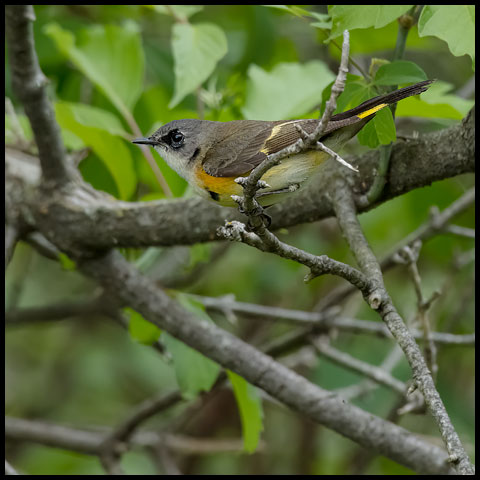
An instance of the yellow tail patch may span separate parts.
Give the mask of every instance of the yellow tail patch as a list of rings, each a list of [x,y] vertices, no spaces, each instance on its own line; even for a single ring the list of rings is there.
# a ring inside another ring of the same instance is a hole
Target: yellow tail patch
[[[378,105],[357,115],[357,117],[362,118],[364,118],[382,109],[388,105],[389,104],[384,103],[379,105]]]

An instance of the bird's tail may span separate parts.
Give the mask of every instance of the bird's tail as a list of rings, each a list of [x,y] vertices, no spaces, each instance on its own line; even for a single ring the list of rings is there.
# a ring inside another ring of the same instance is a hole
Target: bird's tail
[[[375,113],[386,106],[390,105],[410,96],[417,95],[426,91],[435,80],[426,80],[410,86],[405,87],[389,93],[375,97],[364,102],[358,106],[350,110],[343,112],[332,117],[333,121],[344,120],[356,116],[360,118],[364,118]]]

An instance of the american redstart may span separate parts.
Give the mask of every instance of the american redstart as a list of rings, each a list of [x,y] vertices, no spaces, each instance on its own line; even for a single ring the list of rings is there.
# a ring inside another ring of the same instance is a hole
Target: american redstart
[[[292,144],[300,138],[300,134],[293,124],[298,123],[309,134],[313,132],[319,123],[319,119],[303,119],[287,121],[267,121],[245,120],[222,122],[192,119],[172,121],[161,127],[149,137],[136,139],[132,143],[151,145],[177,173],[185,179],[199,195],[212,199],[222,205],[235,206],[232,195],[242,195],[242,187],[234,181],[237,177],[246,176],[268,156]],[[332,116],[319,141],[336,152],[350,139],[354,136],[383,108],[410,96],[419,94],[427,90],[433,80],[427,80],[368,100],[353,109]],[[281,163],[268,170],[262,178],[269,186],[257,192],[257,199],[261,205],[267,206],[277,202],[307,183],[314,175],[320,166],[329,155],[321,150],[309,150],[284,158]]]

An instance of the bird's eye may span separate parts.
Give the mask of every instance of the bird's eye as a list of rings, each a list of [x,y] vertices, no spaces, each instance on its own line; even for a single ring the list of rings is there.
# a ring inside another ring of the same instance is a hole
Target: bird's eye
[[[183,145],[184,141],[184,135],[178,130],[172,130],[168,135],[168,142],[171,147],[177,149],[181,147]]]

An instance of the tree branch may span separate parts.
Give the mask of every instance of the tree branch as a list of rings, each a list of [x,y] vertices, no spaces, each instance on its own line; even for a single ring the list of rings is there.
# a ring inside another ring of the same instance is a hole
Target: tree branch
[[[22,102],[33,131],[43,172],[45,179],[59,184],[63,184],[77,177],[75,169],[67,164],[64,146],[51,103],[47,95],[47,80],[40,68],[35,50],[32,22],[36,19],[32,5],[5,5],[5,25],[8,53],[11,69],[12,87],[14,92]]]
[[[33,442],[48,446],[65,449],[91,455],[99,455],[105,438],[111,433],[111,429],[102,427],[86,430],[75,428],[34,420],[28,420],[11,417],[5,417],[5,436],[7,440]],[[242,440],[224,438],[219,440],[207,438],[198,438],[176,434],[152,431],[141,431],[134,434],[130,442],[139,447],[154,447],[161,444],[171,450],[185,454],[209,454],[219,452],[235,452],[242,453],[243,444]]]
[[[289,323],[293,325],[309,327],[296,332],[303,338],[312,333],[326,332],[332,329],[353,333],[366,334],[387,338],[392,338],[391,334],[385,325],[377,322],[346,317],[338,314],[336,310],[320,312],[289,309],[235,301],[229,298],[221,297],[209,297],[198,295],[192,295],[209,310],[221,312],[228,318],[236,314],[266,320]],[[106,314],[113,315],[113,309],[107,313],[105,306],[105,296],[76,303],[55,304],[39,307],[30,307],[5,311],[5,325],[10,326],[18,326],[38,322],[61,321],[70,318],[99,314]],[[469,347],[475,347],[475,334],[453,334],[433,331],[431,335],[434,342],[440,345],[461,345]],[[416,340],[423,340],[425,335],[420,331],[415,329],[410,331]]]

